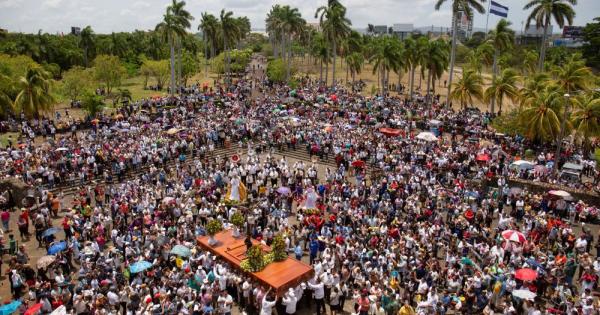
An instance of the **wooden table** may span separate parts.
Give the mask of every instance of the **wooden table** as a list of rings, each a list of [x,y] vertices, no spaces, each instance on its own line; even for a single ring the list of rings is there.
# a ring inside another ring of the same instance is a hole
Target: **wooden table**
[[[252,277],[264,285],[271,287],[280,295],[284,293],[287,289],[311,278],[314,274],[314,270],[310,265],[289,257],[285,260],[280,262],[273,262],[266,266],[262,271],[254,273],[249,273]],[[232,237],[232,230],[226,230],[215,235],[214,238],[217,242],[214,246],[208,244],[208,236],[197,237],[197,242],[199,246],[226,261],[236,268],[241,270],[240,265],[241,261],[246,258],[246,247],[244,243],[244,237],[236,238]],[[251,242],[255,245],[262,244],[253,238]],[[263,245],[264,251],[269,252],[271,247]]]

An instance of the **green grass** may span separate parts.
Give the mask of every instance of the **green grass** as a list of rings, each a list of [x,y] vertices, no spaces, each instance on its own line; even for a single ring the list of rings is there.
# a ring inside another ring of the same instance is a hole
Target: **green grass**
[[[13,132],[9,132],[1,134],[0,135],[0,147],[2,148],[6,148],[8,145],[9,138],[11,140],[13,145],[15,145],[20,134],[21,133]]]

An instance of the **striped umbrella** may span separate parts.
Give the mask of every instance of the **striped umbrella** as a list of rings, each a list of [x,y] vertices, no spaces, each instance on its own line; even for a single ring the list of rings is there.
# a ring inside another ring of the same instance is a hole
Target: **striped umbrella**
[[[526,240],[526,238],[524,234],[520,232],[513,230],[507,230],[502,232],[502,237],[506,240],[520,243],[524,243]]]

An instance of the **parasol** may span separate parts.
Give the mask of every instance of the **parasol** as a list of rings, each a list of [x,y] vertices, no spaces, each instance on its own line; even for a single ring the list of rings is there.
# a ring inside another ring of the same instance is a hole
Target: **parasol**
[[[51,235],[53,235],[59,232],[60,230],[57,228],[53,227],[46,230],[42,233],[42,237],[45,238]]]
[[[47,251],[49,255],[53,255],[59,252],[60,252],[64,251],[67,247],[67,243],[65,241],[61,241],[50,246]]]
[[[387,136],[400,136],[401,132],[402,131],[398,129],[388,128],[380,128],[379,131],[383,134]]]
[[[536,298],[536,293],[530,291],[525,289],[519,289],[521,290],[516,290],[512,291],[512,296],[522,299],[527,300],[534,300],[535,296]]]
[[[524,281],[532,281],[536,279],[537,277],[537,273],[535,270],[528,268],[524,268],[516,270],[515,274],[515,278]]]
[[[289,195],[291,192],[290,188],[284,186],[277,188],[277,192],[283,195]]]
[[[37,264],[36,264],[38,269],[42,269],[47,267],[53,263],[56,259],[56,256],[52,255],[45,255],[47,256],[42,256],[42,257],[38,259]]]
[[[431,132],[421,132],[415,137],[418,139],[426,141],[436,141],[439,139]]]
[[[488,162],[491,158],[489,154],[478,154],[476,157],[476,161],[483,162]]]
[[[519,160],[512,163],[511,163],[510,167],[514,169],[519,169],[519,170],[523,169],[526,170],[533,169],[535,165],[531,162],[524,160]]]
[[[177,245],[173,247],[170,252],[171,254],[183,257],[189,257],[191,254],[191,252],[189,248],[185,246],[181,245]]]
[[[566,199],[572,198],[571,194],[565,191],[561,190],[552,190],[548,192],[551,195],[556,196],[561,198]]]
[[[352,166],[356,168],[361,168],[365,166],[365,161],[361,160],[356,160],[351,163]]]
[[[25,311],[24,315],[32,315],[36,314],[41,311],[41,309],[43,305],[42,303],[38,303],[36,304],[35,304],[30,307]]]
[[[513,230],[507,230],[502,232],[502,237],[506,240],[520,243],[524,243],[526,240],[526,238],[523,233]]]
[[[1,305],[0,308],[0,315],[9,315],[13,313],[18,310],[22,303],[20,300],[16,300],[7,304]]]
[[[152,267],[152,263],[142,260],[132,264],[129,268],[131,273],[138,273],[143,271],[151,267]]]

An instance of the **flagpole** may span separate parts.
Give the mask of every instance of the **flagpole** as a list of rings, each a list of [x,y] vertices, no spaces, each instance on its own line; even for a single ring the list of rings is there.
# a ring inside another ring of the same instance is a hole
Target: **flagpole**
[[[488,8],[487,12],[486,25],[485,32],[487,35],[488,30],[488,26],[490,11],[491,4],[491,0],[488,3]]]

